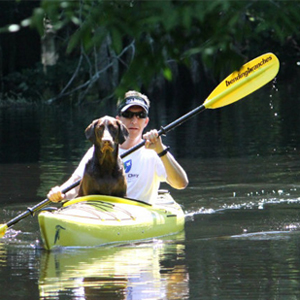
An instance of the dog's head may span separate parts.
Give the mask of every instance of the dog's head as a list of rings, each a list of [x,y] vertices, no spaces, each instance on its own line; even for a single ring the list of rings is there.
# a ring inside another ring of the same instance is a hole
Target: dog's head
[[[100,147],[101,151],[103,152],[107,150],[112,151],[116,148],[116,145],[121,144],[125,141],[129,134],[127,129],[125,125],[120,121],[112,117],[106,116],[95,120],[86,128],[85,132],[86,138],[90,140],[96,146]]]

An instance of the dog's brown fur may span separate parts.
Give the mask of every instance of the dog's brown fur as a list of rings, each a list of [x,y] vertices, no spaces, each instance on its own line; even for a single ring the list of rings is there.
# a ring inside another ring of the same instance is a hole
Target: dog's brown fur
[[[118,154],[119,144],[122,144],[128,136],[128,129],[118,120],[108,116],[106,116],[95,120],[86,128],[85,132],[86,138],[90,140],[94,145],[94,153],[92,158],[86,164],[84,175],[80,184],[78,196],[82,196],[94,194],[109,195],[123,197],[126,195],[127,184],[122,162]]]

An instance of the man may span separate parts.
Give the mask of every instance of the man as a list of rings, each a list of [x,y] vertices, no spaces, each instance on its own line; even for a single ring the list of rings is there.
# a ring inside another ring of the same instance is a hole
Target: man
[[[127,180],[127,197],[140,200],[151,203],[157,199],[158,190],[161,182],[166,182],[175,189],[184,189],[188,184],[188,179],[186,173],[169,151],[169,147],[164,146],[161,139],[158,135],[157,130],[152,130],[143,135],[143,131],[149,122],[148,116],[150,105],[148,97],[136,91],[128,91],[125,95],[124,99],[118,103],[118,115],[115,117],[120,120],[128,129],[129,135],[125,142],[120,147],[120,155],[144,140],[146,145],[123,158],[124,167]],[[75,189],[65,195],[62,194],[62,190],[81,178],[82,178],[86,162],[91,158],[94,150],[92,146],[87,152],[74,172],[68,181],[61,186],[52,188],[48,194],[48,198],[54,202],[58,202],[64,199],[69,199],[75,197],[77,193]]]

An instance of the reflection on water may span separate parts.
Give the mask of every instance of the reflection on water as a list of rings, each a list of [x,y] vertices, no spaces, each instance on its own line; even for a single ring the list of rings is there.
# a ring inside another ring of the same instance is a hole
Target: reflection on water
[[[42,299],[46,298],[57,299],[63,295],[71,295],[76,296],[76,299],[92,299],[96,295],[101,299],[108,299],[115,295],[115,299],[188,299],[188,276],[184,260],[184,246],[180,243],[168,243],[161,241],[153,241],[155,242],[144,243],[136,245],[130,245],[119,247],[110,247],[76,250],[70,250],[61,252],[43,253],[41,261],[41,268],[39,282],[40,295]]]

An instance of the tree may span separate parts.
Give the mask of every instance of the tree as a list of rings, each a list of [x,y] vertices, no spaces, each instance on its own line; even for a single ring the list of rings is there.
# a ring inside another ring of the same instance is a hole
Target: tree
[[[68,81],[65,81],[61,93],[52,100],[80,91],[80,100],[90,92],[95,93],[95,82],[107,96],[110,90],[120,97],[128,87],[137,89],[150,84],[162,76],[168,81],[172,80],[178,71],[178,66],[183,65],[192,71],[200,63],[209,76],[218,79],[231,72],[250,59],[272,49],[272,53],[286,47],[298,54],[299,33],[298,18],[300,12],[300,2],[272,0],[260,1],[234,1],[224,0],[202,1],[173,1],[169,0],[159,1],[115,0],[117,1],[100,0],[62,1],[42,0],[39,8],[35,9],[30,19],[31,26],[37,29],[41,36],[45,35],[45,17],[50,22],[52,30],[60,40],[56,49],[61,60],[71,57],[78,59],[78,63]],[[82,71],[86,78],[82,80]]]

